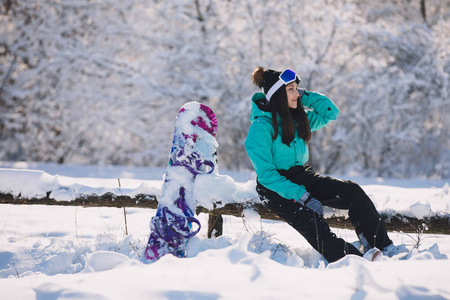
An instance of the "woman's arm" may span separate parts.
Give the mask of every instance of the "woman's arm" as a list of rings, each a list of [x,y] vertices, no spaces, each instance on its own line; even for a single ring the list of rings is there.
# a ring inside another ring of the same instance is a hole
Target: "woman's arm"
[[[317,92],[311,92],[305,91],[301,99],[303,105],[313,109],[312,111],[308,111],[307,114],[310,123],[311,131],[317,130],[325,126],[330,122],[337,119],[339,113],[339,109],[335,105],[329,98],[324,95]]]
[[[272,128],[271,121],[259,119],[255,120],[250,127],[245,143],[246,150],[258,177],[258,182],[265,187],[277,193],[284,198],[288,199],[299,200],[306,190],[305,190],[304,186],[295,184],[285,178],[278,173],[273,162],[272,149]]]

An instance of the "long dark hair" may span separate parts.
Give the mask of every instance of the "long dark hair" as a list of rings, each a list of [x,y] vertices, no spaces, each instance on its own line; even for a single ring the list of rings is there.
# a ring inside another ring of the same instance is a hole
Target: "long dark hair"
[[[278,126],[277,113],[281,116],[282,124],[282,142],[289,146],[294,138],[295,129],[297,129],[297,135],[307,143],[311,140],[311,133],[309,121],[301,101],[299,98],[296,110],[288,107],[287,96],[285,86],[281,86],[272,96],[269,103],[272,114],[272,123],[274,131],[274,141],[278,135]],[[266,93],[270,86],[263,86],[267,83],[264,78],[265,74],[273,77],[273,76],[278,73],[272,70],[265,71],[264,67],[257,67],[252,74],[252,82],[260,88],[264,88]]]
[[[289,146],[294,139],[295,129],[297,129],[297,135],[307,143],[311,140],[311,134],[310,125],[303,104],[299,98],[297,108],[293,109],[289,108],[287,100],[287,95],[284,86],[277,91],[273,95],[270,102],[272,110],[272,123],[274,131],[274,141],[278,135],[278,126],[277,113],[280,115],[282,128],[282,142]]]

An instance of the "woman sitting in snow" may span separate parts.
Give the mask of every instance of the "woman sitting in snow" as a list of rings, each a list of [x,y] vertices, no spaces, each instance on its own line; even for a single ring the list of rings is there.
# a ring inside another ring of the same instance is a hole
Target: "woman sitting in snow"
[[[309,159],[308,143],[311,138],[311,131],[318,130],[337,118],[339,111],[332,101],[322,94],[299,89],[300,77],[290,69],[280,72],[259,67],[252,74],[253,83],[258,87],[263,89],[264,93],[255,93],[252,99],[251,124],[245,143],[245,147],[258,177],[256,189],[261,199],[268,209],[275,213],[298,231],[329,262],[334,262],[348,254],[363,256],[359,249],[335,235],[330,229],[323,216],[323,205],[334,208],[347,209],[351,221],[366,253],[365,257],[372,261],[383,254],[390,255],[395,248],[373,203],[359,185],[351,181],[345,181],[317,174],[311,167],[304,165]],[[305,112],[304,105],[313,110]]]

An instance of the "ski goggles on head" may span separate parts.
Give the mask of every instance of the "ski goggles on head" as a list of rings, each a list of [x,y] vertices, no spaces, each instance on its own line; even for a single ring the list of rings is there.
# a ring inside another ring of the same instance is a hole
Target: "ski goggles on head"
[[[290,69],[287,69],[281,73],[278,80],[269,90],[266,95],[266,99],[270,102],[270,99],[277,90],[284,85],[287,85],[297,80],[298,79],[299,83],[301,80],[299,76],[298,76],[296,72]]]

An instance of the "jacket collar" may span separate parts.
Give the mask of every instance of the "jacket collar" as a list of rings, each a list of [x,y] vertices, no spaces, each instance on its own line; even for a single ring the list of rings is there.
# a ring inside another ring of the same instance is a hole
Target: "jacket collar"
[[[259,93],[255,93],[252,98],[252,104],[250,120],[252,122],[259,117],[267,117],[271,119],[272,119],[272,112],[269,106],[269,101],[266,100],[265,94],[264,94],[260,92]]]

